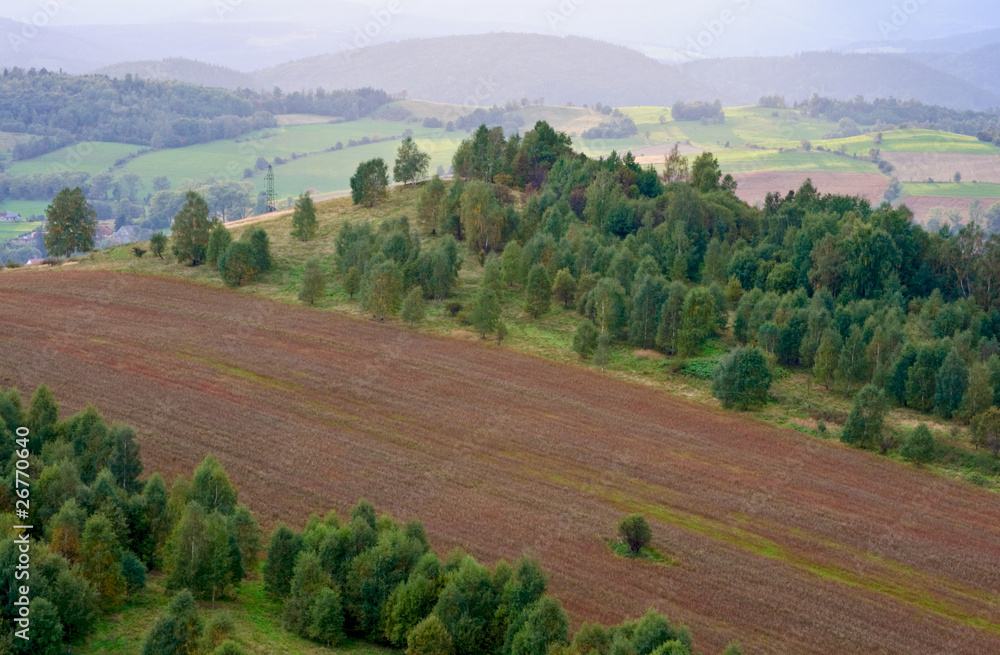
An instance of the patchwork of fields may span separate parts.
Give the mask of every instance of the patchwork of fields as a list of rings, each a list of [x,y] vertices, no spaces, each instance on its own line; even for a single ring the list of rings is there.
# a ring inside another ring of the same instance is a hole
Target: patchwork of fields
[[[941,652],[984,655],[1000,651],[1000,501],[996,494],[833,443],[686,402],[660,391],[489,345],[423,335],[377,323],[283,304],[188,282],[68,268],[0,272],[0,386],[29,390],[46,381],[71,412],[92,401],[114,418],[137,426],[147,467],[173,474],[189,470],[209,451],[219,456],[250,505],[272,526],[282,520],[301,526],[308,513],[346,508],[363,496],[402,519],[422,518],[434,543],[443,550],[462,543],[487,563],[527,552],[541,559],[575,623],[596,618],[613,623],[653,605],[692,626],[698,650],[715,651],[736,638],[752,653]],[[617,558],[606,545],[621,514],[639,510],[652,519],[655,547],[676,562],[675,567]]]

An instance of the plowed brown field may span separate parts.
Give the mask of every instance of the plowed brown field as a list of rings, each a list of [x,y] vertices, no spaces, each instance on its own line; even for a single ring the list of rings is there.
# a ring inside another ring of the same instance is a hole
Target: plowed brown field
[[[71,412],[92,401],[110,417],[138,427],[147,469],[186,473],[208,453],[217,454],[241,489],[241,496],[272,525],[280,519],[301,526],[308,512],[344,511],[362,495],[402,519],[421,518],[437,548],[463,544],[487,563],[526,552],[540,558],[574,621],[634,617],[653,605],[693,627],[698,649],[712,654],[733,638],[743,642],[746,653],[902,653],[997,654],[1000,647],[1000,496],[831,442],[769,426],[575,368],[481,344],[440,338],[174,280],[59,269],[0,273],[0,385],[28,390],[44,381]],[[677,562],[674,567],[616,558],[606,544],[620,515],[642,510],[654,525],[654,547]]]
[[[761,171],[735,175],[737,186],[736,196],[750,204],[762,203],[769,192],[777,192],[784,196],[789,190],[797,190],[807,178],[811,180],[814,187],[824,194],[860,195],[876,206],[880,203],[890,181],[887,177],[877,174],[826,172]]]

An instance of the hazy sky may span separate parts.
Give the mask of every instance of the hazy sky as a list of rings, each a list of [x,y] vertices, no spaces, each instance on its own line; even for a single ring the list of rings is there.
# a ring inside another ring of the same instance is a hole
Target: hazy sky
[[[108,0],[2,0],[0,16],[25,21],[38,21],[40,16],[53,25],[156,23],[166,21],[285,21],[348,30],[363,29],[378,11],[394,10],[391,24],[379,34],[380,39],[489,31],[521,31],[589,36],[636,47],[689,49],[696,44],[705,55],[766,54],[833,48],[861,41],[932,38],[1000,26],[1000,4],[993,0],[843,0],[820,2],[793,0],[712,0],[706,1],[646,0],[631,2],[607,0],[505,0],[501,1],[437,0],[383,0],[348,2],[333,0],[171,0],[167,2]]]

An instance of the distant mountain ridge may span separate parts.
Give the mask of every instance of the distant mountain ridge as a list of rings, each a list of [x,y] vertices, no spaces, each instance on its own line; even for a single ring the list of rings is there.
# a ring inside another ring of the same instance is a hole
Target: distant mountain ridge
[[[839,99],[893,97],[959,109],[984,110],[1000,106],[1000,77],[992,75],[1000,45],[961,55],[906,55],[816,52],[787,57],[753,57],[697,60],[679,67],[659,62],[635,50],[585,38],[510,33],[400,40],[346,52],[331,44],[337,52],[293,61],[247,74],[186,59],[116,64],[96,71],[113,76],[134,75],[227,87],[248,86],[262,90],[338,89],[371,86],[395,93],[406,91],[409,97],[441,102],[482,105],[502,104],[511,100],[544,98],[547,104],[669,105],[678,100],[721,100],[728,105],[754,104],[764,95],[784,95],[789,103],[806,99],[815,94]]]

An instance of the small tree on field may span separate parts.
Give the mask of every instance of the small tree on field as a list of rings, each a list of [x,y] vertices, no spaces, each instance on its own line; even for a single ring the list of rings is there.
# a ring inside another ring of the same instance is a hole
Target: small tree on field
[[[203,197],[194,191],[187,191],[184,204],[179,212],[174,217],[172,227],[173,250],[179,261],[187,262],[194,266],[200,265],[205,261],[208,242],[212,224],[209,220],[209,211],[207,203]]]
[[[497,327],[501,314],[501,306],[494,289],[486,285],[481,285],[476,295],[472,309],[468,317],[470,322],[480,334],[483,339]]]
[[[544,266],[540,264],[536,264],[529,273],[526,294],[525,310],[536,319],[549,311],[550,306],[552,283]]]
[[[425,176],[430,162],[430,155],[419,150],[411,136],[403,139],[398,150],[393,173],[394,182],[408,184]]]
[[[920,465],[929,463],[934,460],[936,452],[936,441],[929,429],[925,424],[921,423],[913,430],[907,438],[901,450],[902,456]]]
[[[68,256],[76,252],[85,252],[93,249],[97,222],[97,214],[87,201],[82,190],[78,187],[73,189],[65,188],[58,193],[45,211],[47,222],[44,237],[45,247],[51,256]]]
[[[361,275],[357,267],[351,266],[348,270],[343,279],[343,286],[344,292],[348,293],[351,300],[360,289],[361,281]]]
[[[887,402],[883,391],[874,385],[868,384],[856,396],[841,436],[841,442],[862,447],[872,447],[881,440],[884,420],[888,410]]]
[[[166,236],[162,231],[158,231],[150,237],[150,251],[156,256],[161,259],[163,259],[163,254],[166,248],[167,242],[168,241]]]
[[[242,241],[231,243],[218,261],[218,267],[223,280],[229,287],[236,287],[255,280],[257,275],[256,261],[251,244]]]
[[[302,241],[308,241],[315,237],[318,223],[317,222],[316,209],[312,199],[307,193],[302,193],[297,200],[292,219],[292,224],[293,228],[291,235],[295,238]]]
[[[242,235],[240,240],[250,245],[251,247],[257,272],[262,273],[270,270],[272,263],[270,248],[269,238],[263,227],[252,227]]]
[[[740,347],[730,352],[723,357],[716,372],[713,384],[713,393],[722,403],[724,407],[745,410],[766,404],[768,391],[773,380],[766,358],[757,348]]]
[[[353,201],[355,205],[365,205],[369,207],[374,207],[387,196],[388,180],[388,171],[384,159],[377,158],[360,163],[355,174],[350,181]]]
[[[364,308],[380,321],[384,320],[386,316],[394,314],[398,311],[402,298],[403,281],[401,272],[395,262],[386,260],[371,267],[362,280],[360,292]]]
[[[298,297],[300,301],[313,305],[316,300],[324,295],[326,284],[326,275],[320,262],[316,260],[311,260],[304,266],[302,288]]]
[[[569,303],[573,301],[576,288],[576,282],[568,268],[564,268],[559,270],[553,282],[552,293],[556,298],[564,303],[564,308],[569,308]]]
[[[419,322],[425,317],[426,311],[426,302],[424,296],[423,289],[419,286],[415,286],[409,292],[403,302],[401,310],[401,319],[407,323],[412,328],[415,322]]]
[[[651,540],[652,534],[649,524],[643,516],[639,514],[633,514],[622,518],[618,525],[618,533],[623,542],[629,547],[633,556],[638,555],[641,549],[647,546]]]

